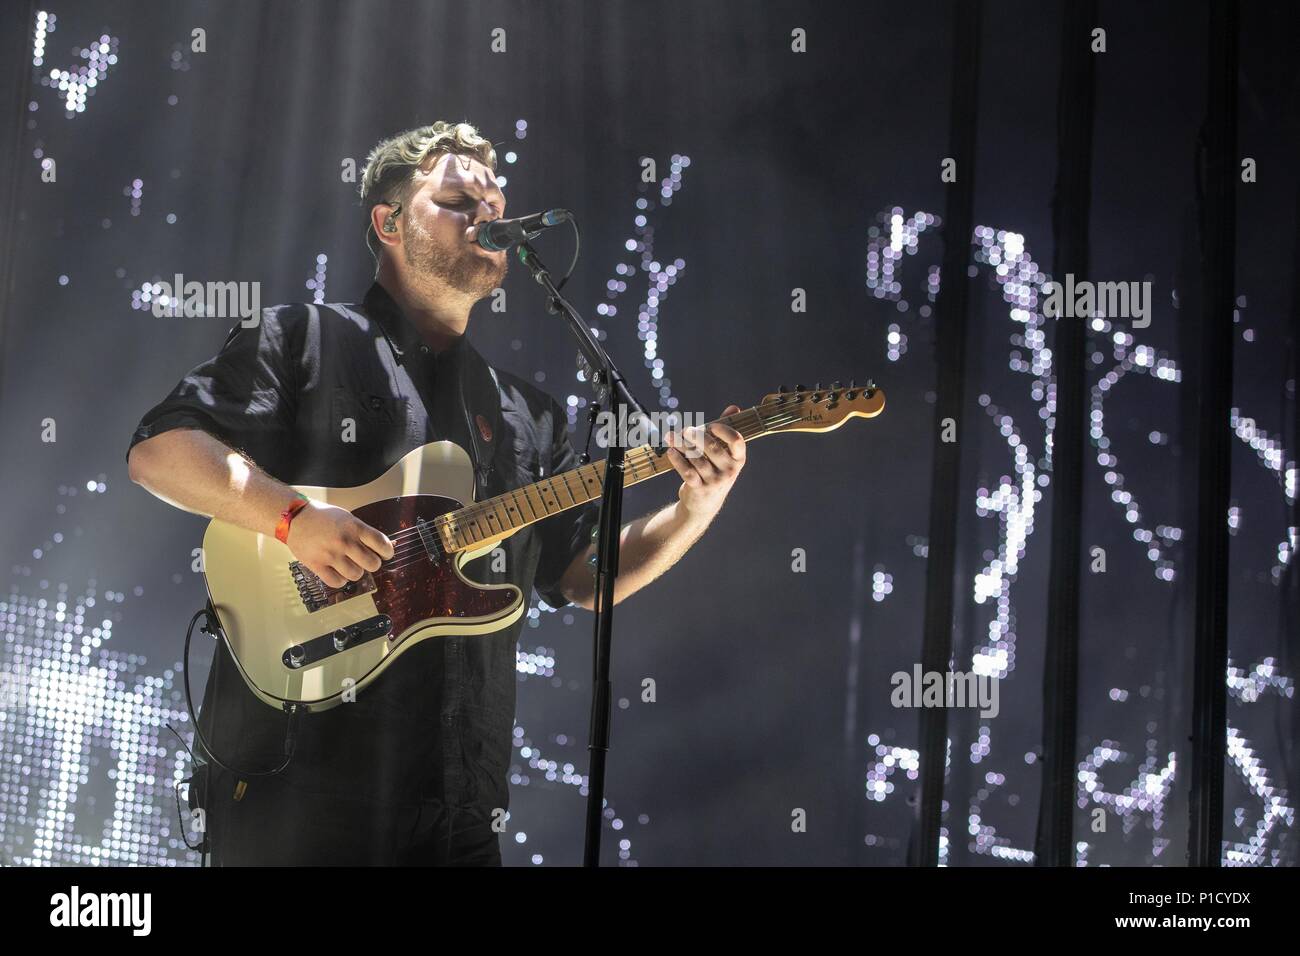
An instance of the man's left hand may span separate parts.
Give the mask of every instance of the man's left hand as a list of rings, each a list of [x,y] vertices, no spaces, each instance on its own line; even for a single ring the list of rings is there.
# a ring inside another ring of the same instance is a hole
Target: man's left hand
[[[682,479],[678,500],[691,517],[710,520],[719,510],[746,461],[746,443],[744,437],[735,429],[720,422],[713,422],[703,428],[689,428],[680,434],[670,432],[665,435],[669,459]],[[741,411],[737,405],[731,405],[722,411],[722,417]]]

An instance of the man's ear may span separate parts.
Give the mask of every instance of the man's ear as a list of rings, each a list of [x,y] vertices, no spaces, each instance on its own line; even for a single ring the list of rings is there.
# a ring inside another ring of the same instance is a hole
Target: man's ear
[[[401,211],[401,202],[392,204],[378,203],[371,208],[371,227],[380,241],[386,244],[395,244],[400,241],[397,222]]]

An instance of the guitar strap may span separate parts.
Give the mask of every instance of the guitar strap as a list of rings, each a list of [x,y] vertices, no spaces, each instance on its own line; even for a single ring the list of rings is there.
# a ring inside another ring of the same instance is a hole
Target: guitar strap
[[[468,450],[471,455],[476,477],[476,490],[479,498],[488,497],[488,485],[493,469],[493,460],[500,444],[502,396],[499,380],[494,369],[471,347],[460,364],[460,390],[466,425],[471,446]]]

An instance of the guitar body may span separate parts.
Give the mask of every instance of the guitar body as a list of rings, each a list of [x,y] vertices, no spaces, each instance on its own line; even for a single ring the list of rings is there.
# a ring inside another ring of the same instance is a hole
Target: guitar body
[[[204,571],[209,596],[233,657],[250,689],[268,705],[298,704],[310,711],[330,709],[370,683],[405,651],[428,638],[491,633],[508,627],[522,616],[527,602],[519,588],[509,584],[482,586],[462,576],[461,566],[495,548],[504,534],[472,550],[445,553],[429,522],[473,500],[473,469],[466,451],[446,440],[415,448],[376,480],[354,488],[295,487],[310,498],[344,508],[393,539],[398,550],[393,562],[341,593],[320,587],[309,570],[298,564],[289,548],[274,538],[215,519],[208,526],[203,543]]]
[[[463,577],[462,567],[526,526],[563,511],[602,499],[606,462],[587,463],[483,501],[473,501],[473,469],[466,451],[444,440],[414,449],[376,480],[354,488],[297,487],[306,497],[344,508],[394,541],[394,555],[377,570],[341,588],[329,588],[276,539],[214,518],[204,536],[203,563],[209,597],[234,660],[252,692],[270,707],[299,706],[314,711],[330,709],[359,693],[408,649],[429,638],[493,633],[516,623],[526,608],[526,596],[514,584],[480,585]],[[851,381],[847,389],[835,383],[768,394],[759,405],[721,419],[748,440],[780,432],[829,432],[853,417],[874,418],[884,410],[885,394],[871,383],[858,387]],[[625,486],[675,471],[664,446],[643,445],[627,451],[620,479]]]

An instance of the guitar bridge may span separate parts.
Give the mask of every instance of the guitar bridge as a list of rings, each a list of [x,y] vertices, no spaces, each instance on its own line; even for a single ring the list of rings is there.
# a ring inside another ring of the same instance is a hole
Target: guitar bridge
[[[308,612],[315,612],[361,594],[376,590],[372,575],[368,572],[357,582],[348,581],[342,588],[332,588],[324,584],[318,576],[299,561],[292,561],[289,566],[299,596]]]

